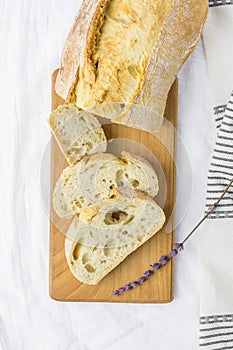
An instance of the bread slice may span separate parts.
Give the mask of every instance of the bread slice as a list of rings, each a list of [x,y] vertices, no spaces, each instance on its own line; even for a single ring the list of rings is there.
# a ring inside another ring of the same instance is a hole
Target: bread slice
[[[53,195],[53,207],[56,213],[62,218],[69,218],[73,216],[74,215],[72,210],[71,209],[65,196],[64,195],[61,185],[61,183],[60,178],[56,183]]]
[[[88,156],[84,157],[81,161],[72,166],[66,167],[58,180],[54,191],[53,198],[54,208],[57,214],[61,217],[69,217],[69,213],[67,211],[67,215],[63,215],[64,211],[63,209],[65,201],[68,207],[72,211],[73,215],[79,213],[83,207],[96,201],[101,200],[101,196],[96,192],[95,185],[95,180],[96,174],[99,168],[105,163],[118,158],[111,154],[105,153],[101,153]],[[63,203],[59,198],[63,198]],[[80,178],[80,172],[81,174],[81,181]],[[61,207],[60,202],[62,205]]]
[[[168,93],[180,68],[194,49],[200,37],[205,20],[207,16],[208,4],[207,0],[114,0],[84,0],[67,39],[63,53],[59,72],[56,82],[56,92],[66,100],[73,102],[78,106],[84,109],[89,109],[118,123],[124,124],[151,131],[156,131],[161,123]]]
[[[152,166],[145,159],[130,155],[128,152],[122,151],[120,159],[115,159],[110,162],[106,162],[98,171],[96,175],[96,187],[98,192],[101,193],[104,198],[109,198],[112,194],[111,188],[130,188],[142,191],[152,197],[156,196],[159,190],[158,179],[156,174]]]
[[[150,197],[133,190],[132,196],[123,195],[118,192],[115,198],[102,201],[100,204],[87,207],[81,211],[80,215],[75,217],[68,231],[65,241],[65,253],[68,264],[72,273],[78,280],[87,284],[96,284],[125,259],[130,254],[154,235],[158,231],[161,229],[165,221],[165,216],[161,208]]]
[[[65,217],[70,215],[70,211],[65,212],[64,209],[70,208],[75,215],[80,212],[82,208],[88,205],[93,204],[104,199],[109,198],[114,195],[114,190],[125,188],[137,189],[142,191],[153,197],[157,194],[159,189],[157,176],[150,164],[145,161],[132,156],[126,152],[122,152],[122,158],[118,158],[112,154],[107,153],[101,154],[96,154],[86,157],[75,165],[64,170],[56,185],[53,197],[54,204],[54,208],[59,216]]]
[[[74,164],[86,155],[101,152],[105,152],[107,145],[105,134],[99,122],[94,115],[86,111],[84,111],[72,104],[65,104],[60,106],[54,111],[51,114],[49,118],[49,124],[69,164]]]

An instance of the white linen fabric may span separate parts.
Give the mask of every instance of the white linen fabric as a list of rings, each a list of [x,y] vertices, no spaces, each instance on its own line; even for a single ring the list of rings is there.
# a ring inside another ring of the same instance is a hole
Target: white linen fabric
[[[204,227],[201,239],[201,285],[200,308],[200,349],[233,349],[233,275],[232,271],[233,261],[233,185],[223,199],[214,212],[209,216],[209,220]],[[215,203],[233,177],[233,96],[231,92],[233,88],[233,48],[232,44],[233,32],[233,5],[233,1],[210,1],[210,11],[203,35],[210,78],[212,85],[214,100],[214,112],[216,125],[217,137],[208,176],[206,207],[206,211]]]
[[[1,196],[0,215],[0,350],[118,350],[124,348],[155,350],[183,349],[196,350],[198,342],[199,290],[199,234],[195,236],[176,259],[175,270],[175,298],[172,303],[163,305],[129,304],[61,303],[50,300],[48,288],[49,252],[49,220],[41,199],[40,173],[41,161],[50,137],[50,131],[46,121],[50,111],[50,97],[51,73],[58,65],[64,41],[80,5],[80,0],[2,0],[0,16],[0,60],[1,64],[0,97],[1,124],[0,131],[0,192]],[[205,189],[209,163],[214,144],[215,126],[211,116],[211,96],[209,88],[205,56],[201,42],[179,74],[179,133],[188,151],[193,171],[192,177],[186,178],[185,167],[182,149],[178,143],[177,160],[177,180],[178,196],[182,199],[186,191],[184,183],[193,188],[189,206],[183,219],[176,232],[176,241],[180,242],[201,216],[204,209]],[[49,162],[42,179],[49,189]],[[177,211],[177,223],[184,215],[184,209],[178,206]]]

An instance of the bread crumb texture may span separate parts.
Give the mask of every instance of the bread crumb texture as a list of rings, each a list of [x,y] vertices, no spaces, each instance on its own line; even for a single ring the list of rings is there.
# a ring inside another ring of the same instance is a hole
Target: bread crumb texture
[[[51,114],[49,118],[49,123],[55,137],[69,164],[74,164],[87,154],[97,153],[106,151],[107,143],[106,137],[100,123],[95,116],[88,112],[83,110],[72,104],[65,104],[60,106],[54,111]]]
[[[116,190],[123,190],[128,189],[128,193],[130,194],[129,190],[139,190],[153,197],[158,193],[159,189],[157,176],[153,168],[147,162],[132,156],[128,153],[124,151],[122,158],[118,158],[114,155],[109,153],[96,154],[88,156],[73,166],[67,167],[61,175],[56,184],[53,196],[54,209],[60,217],[70,217],[70,213],[77,214],[86,206],[108,198],[114,198],[116,195]]]
[[[67,233],[67,237],[65,241],[65,252],[67,261],[74,276],[81,281],[88,284],[96,284],[130,254],[156,233],[163,225],[165,221],[165,217],[161,208],[148,196],[144,197],[138,196],[136,192],[133,197],[130,197],[119,194],[117,198],[104,200],[99,204],[94,206],[90,206],[81,211],[80,215],[75,217]]]

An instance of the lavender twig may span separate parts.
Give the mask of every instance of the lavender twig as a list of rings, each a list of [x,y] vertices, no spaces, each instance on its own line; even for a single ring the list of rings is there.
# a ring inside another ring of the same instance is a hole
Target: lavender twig
[[[225,189],[217,201],[212,205],[204,216],[197,224],[181,243],[175,243],[173,248],[169,254],[160,257],[159,262],[154,263],[149,266],[152,268],[144,272],[144,275],[140,277],[140,278],[133,282],[131,282],[124,286],[114,291],[113,294],[115,296],[119,296],[125,292],[135,288],[140,285],[144,283],[147,280],[156,272],[161,268],[167,264],[170,260],[178,255],[178,253],[184,249],[184,245],[187,241],[199,227],[209,216],[217,207],[220,202],[233,184],[233,177],[232,179],[226,187]]]

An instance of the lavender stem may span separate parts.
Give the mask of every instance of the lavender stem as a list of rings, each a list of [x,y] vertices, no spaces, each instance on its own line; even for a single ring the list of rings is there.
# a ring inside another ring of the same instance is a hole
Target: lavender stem
[[[204,216],[197,224],[181,243],[176,243],[175,242],[174,247],[168,255],[161,256],[159,260],[159,262],[154,263],[150,265],[151,269],[146,271],[145,270],[144,276],[142,276],[136,281],[129,283],[123,287],[120,288],[113,292],[113,296],[118,296],[122,294],[127,291],[129,291],[134,288],[142,284],[156,272],[161,268],[167,264],[170,260],[178,255],[178,253],[184,249],[184,245],[186,242],[193,234],[199,227],[208,217],[217,207],[220,202],[233,184],[233,177],[217,201],[212,205]]]

